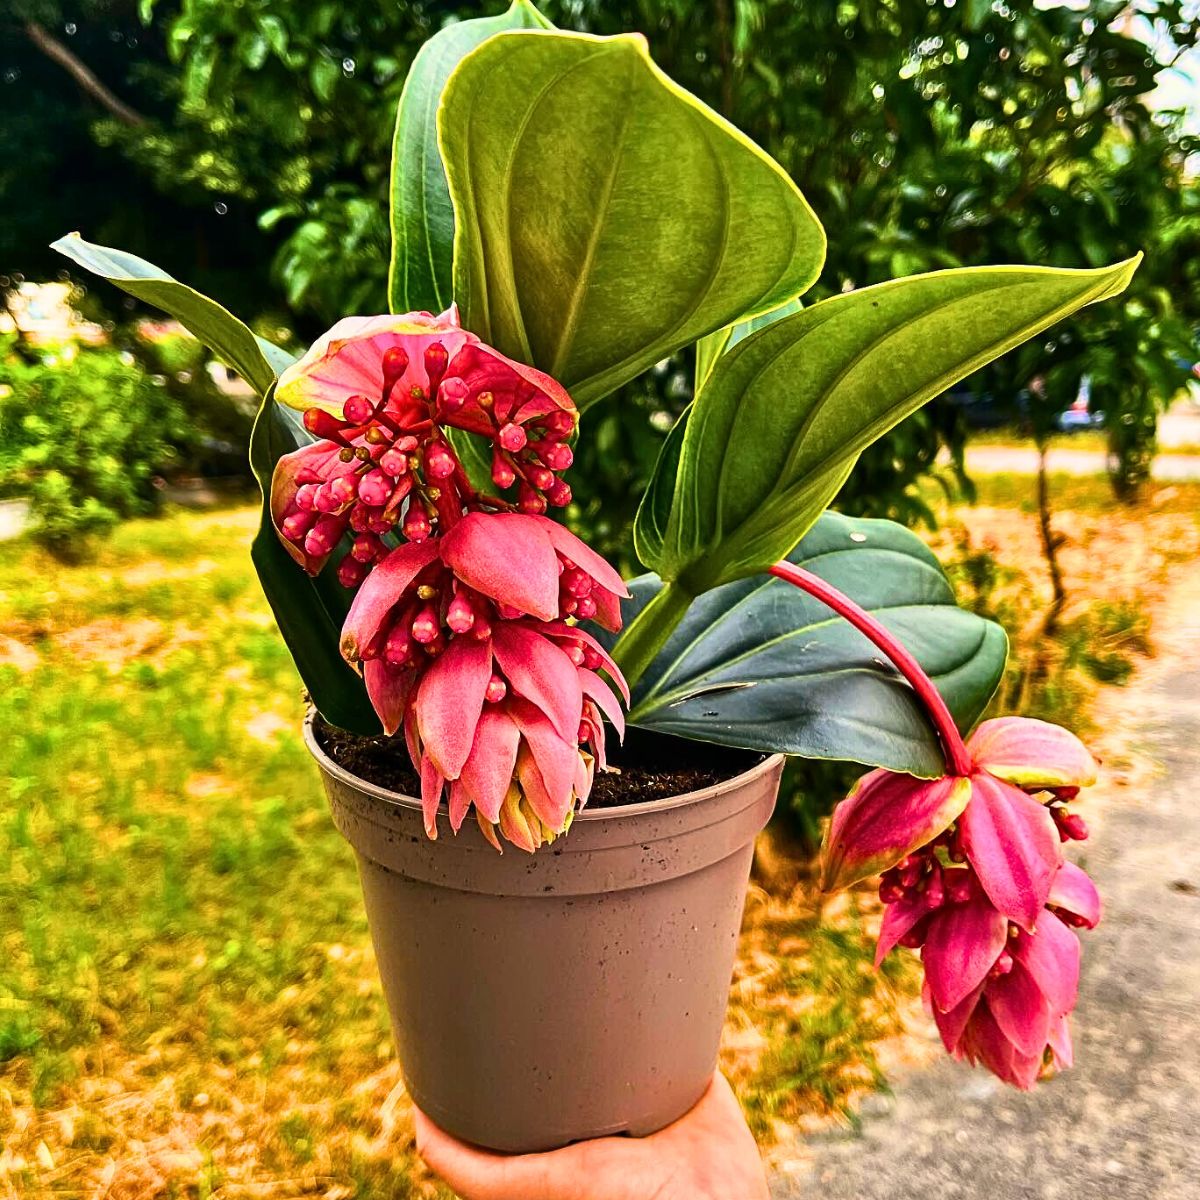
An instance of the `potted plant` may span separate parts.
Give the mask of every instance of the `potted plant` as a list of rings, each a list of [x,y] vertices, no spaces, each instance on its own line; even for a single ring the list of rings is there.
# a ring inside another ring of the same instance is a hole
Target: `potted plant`
[[[881,955],[897,944],[922,948],[928,999],[949,1050],[1027,1088],[1048,1065],[1068,1063],[1081,927],[1099,919],[1096,891],[1060,848],[1087,831],[1068,804],[1095,774],[1088,752],[1064,729],[1012,717],[977,723],[1002,672],[1007,646],[1000,628],[958,608],[938,563],[913,534],[887,522],[850,519],[825,511],[864,448],[941,390],[1082,306],[1120,293],[1137,260],[1094,271],[1008,266],[934,272],[802,305],[822,265],[826,235],[789,176],[734,128],[660,73],[639,36],[599,38],[556,31],[524,0],[501,17],[457,23],[434,36],[415,60],[399,106],[393,168],[390,315],[346,317],[297,359],[145,261],[68,236],[56,244],[70,258],[174,316],[242,373],[263,398],[250,448],[264,503],[252,558],[313,704],[305,732],[341,830],[353,845],[406,1079],[415,1100],[451,1133],[500,1150],[534,1150],[614,1131],[649,1132],[682,1114],[702,1093],[714,1065],[754,838],[771,814],[784,754],[849,760],[874,768],[836,810],[824,847],[824,887],[837,888],[882,872]],[[551,514],[569,509],[572,446],[587,408],[665,357],[695,346],[695,400],[669,434],[635,522],[636,550],[647,572],[629,583]]]

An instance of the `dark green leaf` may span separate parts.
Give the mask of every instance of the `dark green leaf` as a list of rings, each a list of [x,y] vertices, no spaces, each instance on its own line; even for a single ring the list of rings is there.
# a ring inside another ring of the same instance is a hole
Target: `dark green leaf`
[[[495,33],[518,28],[551,28],[550,23],[526,0],[516,0],[507,12],[499,16],[460,21],[443,28],[426,42],[413,60],[399,103],[393,144],[390,207],[392,231],[392,255],[389,276],[389,304],[392,312],[430,311],[437,313],[451,304],[454,215],[437,141],[436,112],[446,81],[462,58]]]
[[[770,310],[806,289],[818,275],[824,254],[824,233],[806,202],[782,168],[746,137],[657,70],[640,35],[607,38],[543,31],[499,33],[463,60],[446,86],[438,118],[440,141],[455,210],[454,292],[466,326],[503,352],[552,374],[583,408],[682,347],[735,320]]]
[[[251,557],[281,633],[314,704],[330,723],[364,734],[378,734],[381,730],[360,677],[342,658],[339,649],[341,627],[349,607],[350,593],[339,584],[332,561],[316,579],[309,577],[282,546],[271,519],[269,500],[272,474],[279,457],[312,442],[304,427],[301,413],[276,403],[270,391],[261,405],[251,437],[250,460],[264,497],[260,525],[251,547]]]
[[[181,283],[155,266],[132,254],[87,242],[75,232],[53,242],[52,247],[79,265],[102,277],[128,293],[167,312],[238,372],[260,395],[264,395],[275,381],[276,373],[264,353],[262,345],[249,328],[219,304]],[[277,355],[286,353],[275,348]]]
[[[783,581],[761,576],[721,586],[698,598],[634,688],[630,720],[634,725],[698,740],[824,759],[840,759],[933,777],[943,770],[938,738],[909,686],[861,633],[810,596]],[[850,596],[896,634],[929,673],[964,732],[980,717],[1003,672],[1008,643],[1001,627],[957,607],[951,588],[933,554],[913,533],[894,523],[825,513],[789,557]],[[634,599],[625,605],[626,622],[662,587],[657,576],[643,576],[630,584]]]

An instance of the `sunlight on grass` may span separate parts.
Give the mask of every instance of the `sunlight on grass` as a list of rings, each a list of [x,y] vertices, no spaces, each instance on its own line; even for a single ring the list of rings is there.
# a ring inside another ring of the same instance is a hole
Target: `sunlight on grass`
[[[299,740],[302,689],[255,581],[246,552],[258,512],[243,508],[128,523],[86,564],[67,568],[25,543],[0,546],[0,717],[7,734],[0,757],[0,970],[0,1195],[105,1194],[112,1200],[153,1195],[256,1194],[259,1187],[332,1198],[446,1196],[414,1158],[410,1122],[375,974],[352,855],[329,821],[318,779]],[[846,1113],[850,1096],[879,1082],[871,1041],[896,1030],[891,980],[879,991],[869,964],[871,938],[857,919],[825,928],[801,899],[751,905],[725,1057],[761,1133],[776,1116]]]

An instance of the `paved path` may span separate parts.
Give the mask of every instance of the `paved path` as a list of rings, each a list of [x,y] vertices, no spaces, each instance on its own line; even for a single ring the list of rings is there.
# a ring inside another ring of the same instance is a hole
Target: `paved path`
[[[895,1096],[869,1098],[860,1132],[827,1134],[799,1149],[804,1159],[774,1185],[778,1200],[954,1200],[1198,1200],[1200,1196],[1200,625],[1200,571],[1198,565],[1156,626],[1170,630],[1149,676],[1107,696],[1112,715],[1133,730],[1128,745],[1136,765],[1129,787],[1110,781],[1096,803],[1086,861],[1106,901],[1106,920],[1084,940],[1085,970],[1076,1022],[1077,1067],[1028,1096],[1004,1088],[986,1075],[946,1060],[895,1081]]]
[[[968,443],[965,460],[966,470],[969,477],[996,474],[1035,474],[1038,466],[1037,451],[1030,446],[972,446]],[[1106,457],[1103,452],[1068,448],[1051,448],[1048,455],[1048,467],[1051,473],[1063,473],[1076,476],[1100,475],[1106,471]],[[1183,482],[1200,480],[1200,454],[1161,453],[1154,458],[1151,470],[1154,479],[1163,482]]]

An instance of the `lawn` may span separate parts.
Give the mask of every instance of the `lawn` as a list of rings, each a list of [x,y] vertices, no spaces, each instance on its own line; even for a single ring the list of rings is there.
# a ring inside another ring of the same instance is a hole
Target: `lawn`
[[[0,545],[0,786],[8,791],[0,808],[0,1196],[245,1197],[311,1194],[332,1198],[446,1196],[414,1159],[409,1116],[374,973],[351,854],[329,823],[317,778],[297,735],[304,708],[299,681],[259,593],[246,556],[257,513],[236,508],[128,523],[84,565],[63,566],[26,543]],[[978,507],[947,509],[933,540],[950,564],[964,601],[1003,620],[1017,648],[1004,691],[1007,703],[1080,725],[1096,687],[1121,680],[1153,646],[1154,607],[1176,564],[1200,552],[1200,486],[1154,488],[1139,510],[1115,507],[1102,480],[1055,479],[1054,492],[1070,599],[1060,639],[1038,633],[1047,590],[1028,478],[999,476],[981,480]],[[807,1125],[849,1116],[857,1093],[883,1084],[885,1067],[929,1046],[895,1037],[905,1023],[923,1020],[913,999],[914,963],[899,955],[881,977],[869,966],[873,900],[863,889],[820,912],[795,861],[788,873],[761,866],[750,897],[722,1059],[764,1144],[785,1120]]]
[[[246,555],[257,512],[239,508],[127,523],[86,565],[64,566],[24,542],[0,546],[0,784],[7,792],[0,807],[0,1196],[103,1195],[108,1197],[318,1195],[337,1198],[447,1196],[419,1166],[372,963],[352,856],[329,822],[318,781],[297,734],[304,708],[300,684],[259,592]],[[874,1045],[896,1033],[912,990],[912,966],[899,962],[881,978],[870,970],[870,897],[851,898],[821,921],[803,889],[781,893],[753,889],[724,1057],[758,1132],[768,1138],[776,1119],[844,1113],[853,1094],[883,1077]]]

